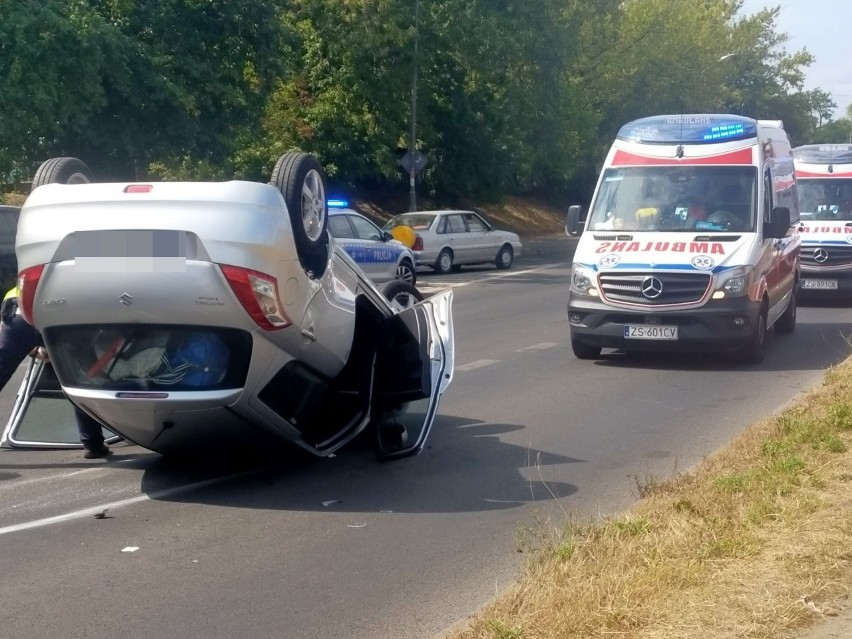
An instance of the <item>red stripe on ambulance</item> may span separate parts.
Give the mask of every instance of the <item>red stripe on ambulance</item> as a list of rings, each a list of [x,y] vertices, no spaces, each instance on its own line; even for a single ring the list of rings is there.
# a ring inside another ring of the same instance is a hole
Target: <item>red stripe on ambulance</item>
[[[648,165],[749,165],[753,163],[752,147],[726,153],[705,156],[687,157],[677,159],[642,155],[619,149],[615,151],[611,164],[613,166]]]

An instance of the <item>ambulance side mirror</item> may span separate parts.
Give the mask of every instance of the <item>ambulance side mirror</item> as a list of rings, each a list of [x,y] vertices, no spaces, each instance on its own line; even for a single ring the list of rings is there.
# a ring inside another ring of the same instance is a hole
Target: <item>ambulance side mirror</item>
[[[764,230],[765,237],[770,238],[782,238],[786,236],[791,224],[791,217],[789,207],[774,207],[770,213],[770,218]]]
[[[571,205],[568,209],[566,217],[565,229],[566,235],[573,236],[579,235],[582,231],[582,226],[580,222],[582,211],[582,207],[579,205]]]

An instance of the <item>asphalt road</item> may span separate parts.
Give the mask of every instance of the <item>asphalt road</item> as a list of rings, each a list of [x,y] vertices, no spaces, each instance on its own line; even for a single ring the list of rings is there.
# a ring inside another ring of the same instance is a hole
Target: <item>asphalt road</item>
[[[166,459],[134,446],[118,444],[110,461],[84,460],[79,451],[0,450],[0,638],[15,639],[90,637],[154,638],[268,638],[430,639],[473,611],[513,579],[527,543],[540,531],[619,510],[635,500],[637,484],[689,468],[759,418],[777,410],[822,379],[825,368],[848,356],[851,310],[841,306],[802,306],[794,335],[770,335],[769,355],[759,367],[745,367],[715,356],[628,357],[610,350],[599,361],[579,361],[571,355],[565,307],[572,240],[558,236],[532,242],[510,272],[474,267],[449,276],[420,275],[421,286],[455,288],[456,369],[426,449],[419,457],[378,464],[366,442],[356,442],[328,460],[309,460],[297,452],[234,442],[234,453],[224,458]],[[0,411],[7,413],[15,393],[12,384],[0,394]]]

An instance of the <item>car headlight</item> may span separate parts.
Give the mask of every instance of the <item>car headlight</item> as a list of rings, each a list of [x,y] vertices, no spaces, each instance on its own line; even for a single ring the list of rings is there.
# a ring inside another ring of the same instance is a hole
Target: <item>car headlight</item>
[[[571,293],[578,295],[591,296],[598,296],[596,284],[595,272],[590,268],[576,264],[574,264],[572,270],[570,288]]]
[[[727,297],[739,297],[747,294],[751,283],[752,268],[747,267],[739,267],[721,275],[714,295],[714,299],[719,299]]]

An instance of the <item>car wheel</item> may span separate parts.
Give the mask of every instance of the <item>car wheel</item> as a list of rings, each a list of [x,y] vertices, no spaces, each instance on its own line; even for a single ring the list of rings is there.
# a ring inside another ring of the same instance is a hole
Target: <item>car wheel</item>
[[[503,245],[497,255],[495,262],[497,268],[503,270],[509,269],[513,262],[513,248],[509,245]]]
[[[423,295],[413,284],[400,280],[394,280],[389,282],[383,287],[382,292],[388,300],[394,310],[398,312],[410,307],[423,300]]]
[[[763,361],[766,353],[767,312],[764,304],[758,317],[755,329],[748,343],[744,349],[738,353],[737,359],[741,362],[747,364],[758,364]]]
[[[75,157],[58,157],[46,160],[41,164],[36,172],[31,185],[31,191],[41,185],[54,183],[65,184],[78,184],[89,183],[93,181],[93,176],[91,171],[85,163]]]
[[[405,259],[398,264],[396,271],[396,279],[407,282],[412,285],[416,285],[416,271],[412,263],[409,260]]]
[[[451,272],[453,268],[453,253],[448,249],[443,249],[440,253],[435,263],[434,270],[441,274],[447,274]]]
[[[306,153],[295,152],[282,155],[277,161],[273,170],[270,183],[277,187],[284,197],[300,262],[305,270],[318,277],[323,274],[328,257],[328,237],[327,230],[328,220],[326,194],[326,176],[323,167],[315,157]]]
[[[601,347],[594,346],[577,340],[572,337],[571,342],[572,350],[576,358],[583,360],[595,359],[599,357],[601,352]]]
[[[775,328],[778,333],[785,334],[793,333],[796,325],[797,309],[797,302],[795,290],[791,295],[791,298],[786,309],[776,321]]]

